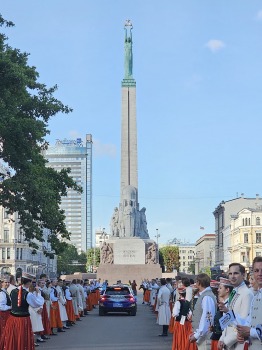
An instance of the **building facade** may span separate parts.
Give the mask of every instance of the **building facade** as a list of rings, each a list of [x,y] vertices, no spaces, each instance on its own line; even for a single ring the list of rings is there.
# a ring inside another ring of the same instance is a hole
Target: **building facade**
[[[39,246],[39,249],[33,249],[29,247],[29,243],[26,241],[22,230],[19,224],[19,219],[17,213],[10,215],[4,207],[0,207],[0,275],[9,274],[15,275],[19,277],[23,272],[26,272],[37,276],[38,278],[41,273],[45,273],[49,275],[49,277],[56,277],[57,273],[57,257],[52,253],[50,244],[47,242],[48,230],[44,230],[43,234],[44,242],[37,242]],[[44,254],[44,250],[51,254],[52,258],[48,257]]]
[[[216,235],[214,234],[205,234],[196,241],[195,262],[195,274],[199,274],[201,272],[205,271],[206,268],[211,268],[214,264],[215,241]]]
[[[192,272],[190,268],[194,264],[195,258],[195,253],[196,249],[195,244],[187,243],[180,243],[179,245],[178,243],[179,253],[179,258],[180,266],[179,271],[182,272],[189,274],[193,273]]]
[[[241,197],[228,201],[222,201],[218,206],[213,213],[215,220],[215,233],[216,237],[215,248],[215,266],[219,267],[224,266],[224,249],[226,248],[224,242],[224,231],[230,224],[231,219],[231,215],[237,213],[244,208],[248,208],[249,207],[254,208],[258,208],[262,206],[262,201],[258,194],[255,198],[247,198]]]
[[[70,243],[74,245],[80,253],[92,247],[92,135],[88,134],[87,133],[85,143],[81,139],[71,140],[58,140],[54,146],[50,146],[44,153],[44,155],[48,161],[47,167],[48,166],[58,171],[65,168],[70,168],[71,170],[70,176],[73,178],[76,183],[82,187],[83,190],[82,194],[70,188],[66,197],[62,197],[61,207],[64,211],[66,217],[65,222],[67,230],[71,232]]]
[[[230,247],[231,255],[231,262],[238,262],[245,266],[247,272],[249,272],[251,269],[253,259],[257,256],[262,256],[262,209],[245,208],[240,211],[235,215],[232,215],[231,222],[231,243]]]

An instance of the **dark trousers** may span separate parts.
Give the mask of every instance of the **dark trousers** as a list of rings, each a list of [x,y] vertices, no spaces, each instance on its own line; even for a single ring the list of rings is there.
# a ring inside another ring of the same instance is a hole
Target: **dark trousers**
[[[163,325],[163,333],[161,334],[166,334],[167,336],[168,332],[169,325]]]

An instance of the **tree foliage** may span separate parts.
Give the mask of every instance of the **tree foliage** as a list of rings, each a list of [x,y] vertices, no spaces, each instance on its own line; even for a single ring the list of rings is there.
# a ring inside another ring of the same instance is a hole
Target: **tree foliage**
[[[179,265],[180,267],[179,258],[179,248],[176,246],[167,246],[159,249],[160,257],[160,263],[161,265],[166,267],[166,272],[173,272],[173,271],[175,268],[178,272],[179,270]]]
[[[63,211],[59,208],[61,197],[66,195],[69,187],[79,192],[81,189],[69,175],[70,169],[64,169],[58,172],[51,168],[46,167],[46,161],[41,153],[48,147],[45,138],[48,133],[48,120],[59,112],[67,114],[72,110],[54,97],[57,86],[49,88],[44,84],[38,82],[39,75],[35,67],[28,66],[28,54],[8,46],[6,34],[0,33],[0,164],[4,165],[7,170],[0,174],[0,204],[6,208],[10,214],[18,212],[21,226],[24,232],[25,238],[34,249],[38,247],[35,240],[43,241],[43,228],[51,230],[47,241],[51,243],[52,249],[57,253],[67,246],[60,241],[60,237],[69,239],[70,234],[67,230],[64,222],[65,216]],[[0,13],[0,27],[11,27],[14,23],[4,20]]]
[[[96,272],[96,270],[100,263],[100,249],[98,248],[91,248],[87,250],[87,270],[89,271]]]
[[[75,272],[86,272],[86,267],[87,255],[83,252],[79,255],[76,248],[74,245],[68,244],[62,253],[58,255],[57,260],[57,270],[59,274],[72,274]]]

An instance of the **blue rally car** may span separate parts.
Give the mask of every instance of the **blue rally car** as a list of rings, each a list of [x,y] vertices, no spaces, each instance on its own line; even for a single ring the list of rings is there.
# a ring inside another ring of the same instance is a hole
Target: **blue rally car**
[[[136,299],[132,292],[131,288],[127,285],[114,285],[112,286],[107,286],[107,287],[103,294],[100,298],[99,303],[99,316],[103,316],[110,312],[126,312],[130,315],[135,317],[137,309],[137,304]]]

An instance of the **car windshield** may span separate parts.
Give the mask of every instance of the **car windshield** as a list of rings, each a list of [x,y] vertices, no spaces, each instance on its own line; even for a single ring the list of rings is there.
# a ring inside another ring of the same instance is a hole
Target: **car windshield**
[[[128,288],[118,287],[111,287],[106,289],[106,294],[109,295],[129,295],[130,293]]]

